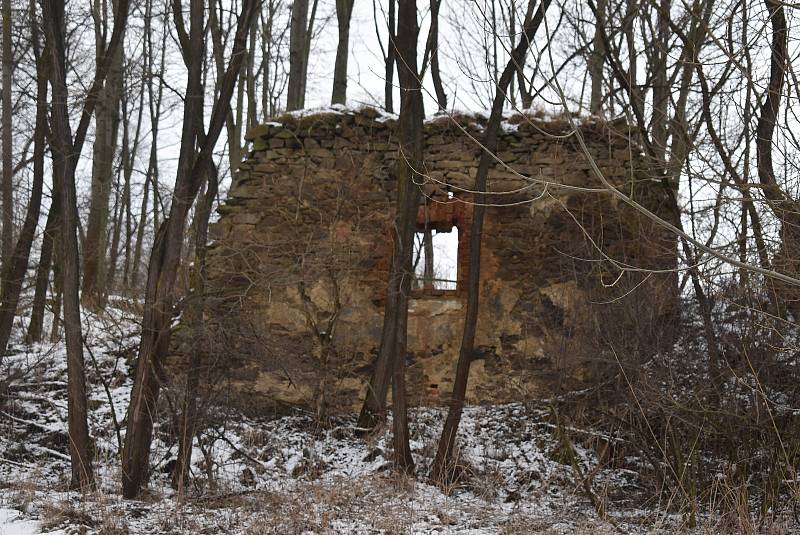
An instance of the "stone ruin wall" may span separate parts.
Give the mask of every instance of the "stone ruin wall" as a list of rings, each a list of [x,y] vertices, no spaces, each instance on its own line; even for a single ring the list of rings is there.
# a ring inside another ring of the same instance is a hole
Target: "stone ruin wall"
[[[230,399],[248,408],[285,404],[311,405],[323,384],[331,411],[353,410],[360,402],[380,340],[386,284],[392,249],[392,223],[396,186],[393,169],[399,158],[396,120],[367,108],[357,111],[329,111],[306,116],[289,115],[249,132],[252,150],[239,170],[211,231],[213,243],[208,252],[208,308],[202,336],[177,333],[174,354],[179,357],[198,347],[231,382]],[[476,355],[467,392],[468,403],[520,400],[584,386],[615,369],[611,349],[653,350],[667,334],[665,329],[676,310],[676,276],[621,271],[613,264],[649,268],[676,265],[675,238],[605,193],[580,188],[602,188],[570,133],[570,122],[517,115],[505,120],[496,162],[488,176],[491,195],[485,218]],[[473,138],[480,139],[485,117],[428,120],[425,127],[424,192],[441,202],[431,203],[427,219],[441,231],[454,224],[459,230],[458,290],[419,294],[410,302],[407,383],[412,404],[444,402],[451,389],[464,320],[471,194],[480,148]],[[623,133],[603,121],[583,120],[579,124],[592,156],[605,176],[645,206],[665,217],[665,195]],[[546,187],[524,177],[532,177],[552,183]]]

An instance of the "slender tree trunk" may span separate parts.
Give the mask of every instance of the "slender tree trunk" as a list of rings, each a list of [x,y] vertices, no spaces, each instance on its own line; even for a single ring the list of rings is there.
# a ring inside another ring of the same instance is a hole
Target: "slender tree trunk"
[[[207,135],[200,130],[197,118],[202,117],[204,105],[202,77],[205,25],[204,20],[205,2],[201,0],[190,0],[190,31],[186,32],[179,0],[173,2],[173,15],[184,61],[188,70],[182,134],[176,181],[169,216],[158,230],[149,265],[145,297],[145,309],[142,325],[142,336],[128,415],[127,431],[122,456],[123,497],[134,498],[147,481],[149,469],[149,454],[160,386],[162,363],[168,349],[176,278],[180,263],[186,222],[190,208],[212,163],[212,153],[230,110],[230,103],[245,56],[247,34],[256,11],[257,0],[244,0],[238,22],[229,64],[222,79],[218,95],[213,107]]]
[[[346,104],[347,79],[347,67],[349,52],[349,42],[350,24],[354,0],[336,0],[336,11],[338,23],[338,40],[334,71],[333,85],[331,103],[334,104]]]
[[[265,120],[273,114],[272,83],[271,77],[272,45],[272,33],[274,22],[274,15],[275,11],[274,0],[267,0],[266,15],[266,19],[262,11],[261,19],[261,60],[262,82],[262,96],[261,94],[262,118]]]
[[[256,85],[257,77],[255,70],[256,41],[258,32],[259,18],[255,17],[250,31],[247,62],[246,63],[246,73],[245,80],[247,88],[246,94],[247,100],[247,117],[246,126],[248,130],[253,127],[258,123],[257,97]]]
[[[783,269],[793,274],[800,272],[800,265],[797,260],[800,255],[800,202],[781,188],[776,179],[773,164],[772,149],[774,133],[777,123],[788,58],[788,37],[789,33],[783,4],[776,0],[764,0],[764,4],[770,16],[772,30],[770,68],[770,78],[760,110],[756,131],[757,169],[762,191],[772,211],[780,222],[781,248],[780,256],[785,263]],[[800,322],[800,303],[796,289],[781,296],[782,308],[788,309],[795,322]]]
[[[96,115],[96,133],[93,147],[92,180],[89,213],[85,239],[83,243],[83,265],[82,298],[84,305],[97,309],[103,308],[104,303],[106,272],[106,254],[108,231],[109,202],[114,174],[114,159],[120,122],[120,106],[123,82],[123,51],[121,46],[116,48],[106,82],[100,95]],[[98,51],[98,60],[105,52],[106,42],[102,39],[97,43]]]
[[[308,0],[294,0],[292,5],[291,16],[289,63],[290,63],[287,91],[287,111],[294,111],[304,107],[304,94],[303,90],[305,85],[304,79],[306,75],[305,52],[308,12]]]
[[[31,317],[26,338],[26,343],[39,343],[42,339],[44,317],[53,255],[56,238],[60,225],[60,185],[54,172],[51,203],[43,235],[36,277],[34,297],[32,305]]]
[[[669,107],[671,89],[668,82],[667,63],[670,32],[669,23],[671,0],[659,0],[659,6],[656,14],[657,24],[656,28],[658,33],[655,37],[655,42],[651,48],[654,56],[652,68],[653,72],[652,88],[653,108],[653,114],[651,123],[652,141],[659,162],[664,161],[667,148],[668,137]]]
[[[63,296],[63,274],[59,260],[61,255],[60,248],[60,244],[61,240],[59,232],[55,239],[54,257],[55,261],[53,265],[53,292],[52,319],[49,337],[50,343],[54,344],[61,341],[62,310]]]
[[[423,166],[424,138],[424,112],[417,60],[417,43],[419,30],[415,0],[406,0],[400,3],[398,14],[397,49],[400,59],[398,73],[401,90],[401,107],[399,121],[399,138],[401,150],[405,157],[399,159],[398,190],[396,253],[393,270],[400,278],[394,334],[394,343],[390,341],[392,362],[393,442],[395,455],[394,465],[397,470],[409,473],[413,472],[414,464],[410,450],[405,381],[405,365],[407,350],[408,303],[413,275],[412,258],[417,215],[421,197],[419,171]]]
[[[305,35],[305,42],[303,48],[303,68],[301,81],[302,85],[300,92],[302,103],[300,108],[305,108],[305,97],[307,90],[308,69],[310,53],[312,42],[314,25],[316,20],[316,16],[319,0],[313,0],[311,10]]]
[[[431,0],[430,5],[431,12],[430,16],[431,18],[429,36],[430,59],[431,75],[434,86],[438,107],[441,112],[447,109],[447,98],[441,78],[438,49],[439,38],[438,34],[439,18],[439,12],[442,0]]]
[[[463,409],[470,367],[473,356],[479,303],[480,281],[480,262],[482,233],[485,210],[485,194],[489,168],[494,159],[498,144],[498,133],[507,92],[510,83],[517,71],[517,65],[523,61],[550,4],[550,0],[543,0],[533,18],[529,16],[535,5],[535,0],[529,0],[527,20],[531,20],[524,28],[524,35],[516,47],[498,82],[490,118],[485,130],[483,145],[486,149],[481,153],[474,188],[476,192],[470,235],[469,268],[467,294],[467,307],[462,340],[453,388],[449,404],[449,409],[431,471],[431,477],[435,482],[445,483],[456,475],[452,468],[454,445]]]
[[[87,94],[74,138],[72,137],[68,106],[69,98],[66,73],[65,9],[64,0],[43,0],[43,19],[46,25],[47,49],[50,55],[50,82],[52,90],[51,115],[53,166],[60,179],[62,231],[60,237],[60,263],[63,270],[63,303],[68,375],[68,417],[69,447],[72,464],[72,487],[84,489],[92,485],[94,480],[91,459],[91,447],[87,419],[85,374],[82,349],[79,292],[79,267],[77,234],[78,224],[75,172],[98,96],[110,66],[110,60],[120,45],[128,14],[128,0],[119,0],[114,17],[114,25],[108,49],[98,63],[94,80]]]
[[[129,280],[132,236],[133,230],[131,207],[131,183],[135,158],[139,148],[143,115],[144,95],[145,89],[141,86],[135,128],[132,143],[130,137],[130,122],[128,118],[128,108],[129,98],[124,90],[121,105],[123,112],[123,134],[121,170],[123,176],[122,187],[121,213],[119,219],[120,232],[115,231],[112,252],[118,250],[123,220],[125,230],[122,287],[127,289]],[[107,290],[112,291],[116,286],[115,284],[118,258],[112,258],[109,269],[106,284]]]
[[[45,21],[49,21],[48,39],[50,49],[55,56],[52,70],[53,101],[52,120],[53,142],[53,165],[59,175],[62,201],[60,245],[60,260],[63,273],[63,306],[66,341],[68,378],[68,419],[69,449],[72,462],[71,488],[89,488],[94,481],[89,431],[87,421],[86,388],[82,347],[80,310],[78,293],[79,281],[77,226],[78,217],[74,170],[76,160],[70,131],[64,48],[64,4],[58,0],[44,0]]]
[[[11,90],[13,63],[12,53],[11,16],[11,0],[2,0],[2,39],[3,43],[2,56],[2,193],[3,210],[2,233],[0,240],[0,252],[2,256],[2,267],[3,273],[12,261],[14,212],[13,189],[12,134],[12,94]]]
[[[39,51],[39,37],[35,11],[35,2],[31,2],[32,12],[32,41],[37,63],[36,123],[34,134],[33,165],[33,177],[29,202],[25,219],[12,257],[3,264],[2,281],[0,288],[0,362],[2,362],[9,340],[23,282],[28,266],[31,248],[35,238],[35,233],[39,219],[42,199],[44,176],[45,138],[47,126],[47,99],[48,87],[47,70]]]
[[[195,214],[195,256],[190,285],[193,294],[200,300],[186,311],[187,325],[194,331],[192,351],[186,378],[184,405],[178,440],[178,455],[173,481],[178,490],[178,496],[182,499],[184,495],[184,488],[189,472],[192,456],[192,443],[197,423],[197,401],[201,369],[204,358],[204,318],[207,312],[205,296],[206,286],[206,258],[209,218],[218,187],[217,171],[213,168],[209,175],[206,191],[201,196],[197,204],[198,208]]]
[[[150,83],[147,84],[149,117],[151,126],[151,140],[147,174],[145,180],[143,198],[140,210],[139,220],[134,248],[129,288],[133,290],[138,289],[141,269],[142,249],[144,235],[147,224],[148,200],[148,194],[152,193],[153,200],[154,232],[159,228],[158,217],[158,199],[157,195],[158,183],[158,139],[163,91],[163,84],[159,78],[155,92],[151,78]],[[144,59],[148,74],[153,72],[154,60],[151,26],[152,16],[152,0],[148,0],[146,4],[145,21],[144,19],[146,53]],[[165,42],[162,40],[162,51],[160,63],[160,68],[162,73],[165,65]],[[164,32],[164,39],[168,33]]]
[[[116,269],[119,258],[119,245],[121,238],[122,222],[124,215],[124,193],[117,190],[115,194],[113,215],[111,219],[114,223],[111,227],[111,239],[106,251],[104,253],[108,259],[107,265],[104,273],[105,281],[102,285],[103,293],[100,297],[102,303],[106,302],[108,294],[114,290],[114,280],[116,276]],[[117,186],[119,183],[119,178],[117,178]]]
[[[394,74],[396,55],[396,45],[395,41],[396,31],[396,0],[389,0],[388,11],[388,38],[387,51],[385,61],[385,82],[384,86],[385,98],[385,110],[390,113],[394,112],[393,102],[394,86]]]
[[[597,5],[595,21],[595,30],[589,62],[589,74],[591,83],[590,104],[590,113],[594,115],[599,115],[602,113],[603,91],[603,68],[605,53],[605,45],[602,37],[602,33],[605,23],[608,0],[597,0]]]
[[[398,17],[397,51],[400,58],[398,69],[401,91],[401,107],[399,123],[400,146],[404,157],[397,160],[397,178],[398,194],[395,221],[394,251],[388,286],[381,343],[379,353],[359,420],[360,427],[372,427],[384,411],[389,381],[392,377],[393,425],[396,470],[413,472],[413,460],[410,452],[405,385],[405,373],[408,303],[413,275],[413,248],[417,213],[420,203],[421,193],[416,185],[419,181],[418,170],[422,168],[424,137],[423,125],[424,111],[417,65],[417,51],[418,25],[416,15],[416,1],[401,2]]]
[[[423,282],[423,288],[428,289],[433,289],[435,285],[434,276],[434,256],[433,237],[432,230],[426,225],[423,236],[424,261]]]

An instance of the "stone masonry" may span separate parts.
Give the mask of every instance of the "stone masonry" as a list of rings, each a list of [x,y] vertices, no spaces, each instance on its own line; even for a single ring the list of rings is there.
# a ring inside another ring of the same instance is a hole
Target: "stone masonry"
[[[322,391],[331,411],[348,411],[358,407],[379,345],[386,286],[392,251],[395,182],[393,170],[402,155],[397,143],[396,118],[366,107],[358,111],[334,109],[306,115],[289,115],[249,131],[250,153],[238,171],[211,233],[213,243],[208,252],[207,314],[201,337],[179,327],[173,353],[177,358],[198,349],[225,374],[231,401],[253,409],[282,404],[312,405]],[[643,270],[676,265],[675,238],[605,192],[571,133],[570,121],[517,114],[504,120],[497,160],[489,175],[490,198],[484,226],[477,346],[467,397],[470,403],[520,400],[584,386],[615,371],[614,351],[629,350],[647,354],[669,339],[669,326],[676,311],[677,286],[674,272],[649,273]],[[408,330],[407,381],[412,403],[440,403],[450,393],[463,325],[473,187],[485,118],[480,116],[439,117],[427,122],[423,185],[428,207],[421,206],[418,221],[442,232],[459,229],[458,282],[456,290],[421,290],[411,299]],[[599,168],[617,187],[657,214],[668,219],[663,186],[649,176],[643,158],[623,128],[595,119],[580,119],[579,128]]]

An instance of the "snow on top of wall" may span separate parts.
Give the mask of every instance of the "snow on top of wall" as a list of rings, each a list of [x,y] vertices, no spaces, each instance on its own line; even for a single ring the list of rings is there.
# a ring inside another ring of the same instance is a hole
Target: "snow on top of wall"
[[[358,115],[368,116],[377,123],[384,123],[398,120],[399,116],[379,108],[363,105],[358,106],[335,104],[334,105],[308,108],[285,113],[261,125],[276,127],[283,127],[294,122],[292,120],[312,118],[318,116],[354,116]],[[508,133],[516,132],[521,124],[526,122],[543,124],[558,123],[569,123],[569,116],[562,110],[546,110],[542,108],[505,109],[501,126],[502,131]],[[427,115],[424,121],[426,125],[443,124],[447,122],[454,122],[463,126],[470,126],[481,132],[489,118],[489,112],[461,109],[452,109],[444,112],[440,111]],[[580,113],[573,113],[570,118],[577,124],[592,124],[606,120],[601,117]]]

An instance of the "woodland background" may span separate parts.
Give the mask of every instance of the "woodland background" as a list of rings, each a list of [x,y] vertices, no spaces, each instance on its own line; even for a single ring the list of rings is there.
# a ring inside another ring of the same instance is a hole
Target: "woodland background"
[[[651,495],[671,494],[692,525],[698,512],[733,515],[740,530],[756,529],[797,500],[798,422],[797,320],[800,315],[800,189],[798,158],[797,6],[775,0],[640,0],[550,1],[483,0],[452,2],[324,0],[189,0],[95,0],[88,2],[2,0],[2,200],[0,344],[0,404],[12,408],[29,372],[15,359],[29,347],[61,343],[66,364],[64,388],[71,488],[90,489],[96,480],[87,392],[92,385],[86,321],[128,307],[138,328],[127,409],[115,424],[123,496],[138,497],[151,474],[150,456],[159,405],[160,367],[167,350],[174,305],[202,276],[207,223],[247,150],[243,135],[249,128],[280,114],[319,105],[371,105],[398,113],[406,164],[396,171],[407,187],[400,189],[396,226],[398,232],[387,307],[380,361],[389,374],[382,389],[393,388],[391,465],[401,472],[415,475],[403,389],[404,325],[415,216],[420,197],[413,181],[424,155],[420,134],[426,113],[452,114],[458,110],[489,110],[475,190],[481,193],[503,113],[524,108],[566,117],[595,116],[628,124],[632,146],[643,154],[671,207],[671,218],[660,222],[676,235],[677,272],[683,304],[675,347],[664,355],[621,354],[615,378],[579,395],[580,401],[553,400],[553,419],[560,410],[574,423],[612,435],[618,458],[634,455],[646,460]],[[471,272],[459,378],[429,473],[440,485],[458,479],[455,446],[474,335],[478,269]],[[183,407],[173,408],[178,427],[173,481],[181,497],[190,471],[192,440],[202,423],[195,411],[197,386],[188,383]],[[582,488],[601,517],[604,508],[570,445],[563,448]],[[385,400],[367,398],[358,426],[372,428],[384,419]],[[479,255],[483,196],[476,195],[471,252]]]

